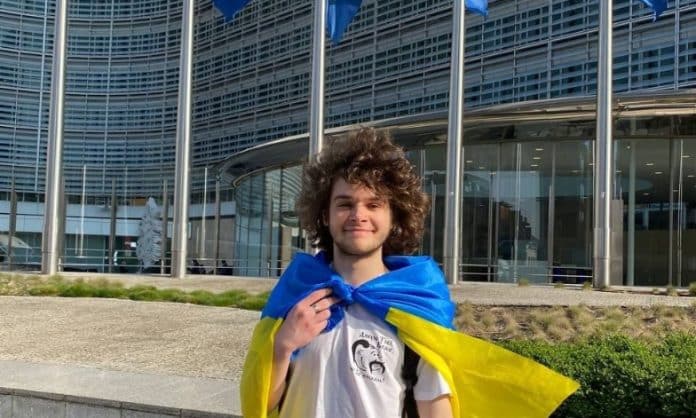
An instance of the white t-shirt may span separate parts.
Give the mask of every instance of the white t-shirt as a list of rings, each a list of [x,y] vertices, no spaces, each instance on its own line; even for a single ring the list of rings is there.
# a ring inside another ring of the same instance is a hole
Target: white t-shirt
[[[294,361],[292,375],[280,414],[280,418],[401,418],[405,386],[401,376],[404,359],[404,345],[384,322],[371,314],[357,303],[346,307],[345,317],[332,331],[321,334],[299,352]],[[449,386],[439,372],[421,359],[417,368],[418,380],[414,388],[415,400],[431,400],[450,392]]]

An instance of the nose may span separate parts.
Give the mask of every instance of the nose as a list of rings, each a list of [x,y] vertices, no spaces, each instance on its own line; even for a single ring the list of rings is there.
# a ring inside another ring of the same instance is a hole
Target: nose
[[[361,205],[354,205],[352,209],[350,215],[351,220],[355,221],[360,222],[364,220],[364,210]]]

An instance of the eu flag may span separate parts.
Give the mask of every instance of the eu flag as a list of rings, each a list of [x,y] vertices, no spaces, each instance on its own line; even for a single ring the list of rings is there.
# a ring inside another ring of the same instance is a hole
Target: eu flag
[[[654,18],[655,20],[659,17],[661,13],[667,9],[667,0],[641,0],[642,2],[652,9],[653,9],[654,13]]]
[[[223,15],[227,21],[231,20],[236,14],[248,4],[250,0],[213,0],[214,5]]]
[[[359,10],[362,0],[325,0],[328,2],[327,13],[327,29],[329,36],[335,45],[340,41],[343,34]],[[247,5],[250,0],[213,0],[213,4],[224,16],[226,20],[230,20],[243,8]],[[478,14],[485,16],[487,15],[488,0],[465,0],[466,8]],[[652,4],[664,5],[660,12],[655,11],[659,15],[666,7],[666,0],[642,0],[648,5],[655,8]]]
[[[329,36],[334,44],[340,42],[343,34],[356,14],[361,4],[362,0],[328,0],[327,17],[327,28]],[[465,5],[467,9],[483,16],[487,16],[488,0],[465,0]]]

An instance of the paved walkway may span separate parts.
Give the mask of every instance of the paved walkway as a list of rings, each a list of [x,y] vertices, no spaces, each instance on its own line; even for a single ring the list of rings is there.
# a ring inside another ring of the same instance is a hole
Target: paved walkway
[[[183,304],[104,299],[37,297],[0,297],[0,412],[2,408],[1,394],[13,391],[27,391],[159,406],[239,415],[238,386],[244,355],[258,312]],[[536,305],[651,305],[655,304],[688,306],[694,303],[694,298],[656,296],[647,294],[597,292],[571,288],[557,289],[550,286],[534,286],[522,287],[506,284],[462,283],[451,288],[453,299],[477,304]],[[146,284],[162,288],[173,287],[188,290],[201,289],[218,292],[230,289],[245,289],[251,292],[260,292],[271,289],[276,280],[205,276],[192,276],[181,280],[152,276],[111,275],[107,278],[121,280],[125,285]],[[69,278],[85,277],[80,274],[65,274]]]

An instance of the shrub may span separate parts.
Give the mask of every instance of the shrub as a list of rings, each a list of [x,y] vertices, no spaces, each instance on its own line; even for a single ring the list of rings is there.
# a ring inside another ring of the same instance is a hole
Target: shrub
[[[689,290],[688,291],[690,296],[696,296],[696,282],[692,282],[689,286]]]
[[[159,296],[158,290],[153,286],[147,286],[139,285],[128,289],[127,295],[129,299],[139,301],[158,301],[162,299]]]
[[[660,343],[650,343],[617,335],[572,343],[551,344],[542,342],[522,341],[510,341],[500,344],[510,349],[538,361],[581,382],[581,388],[573,395],[554,413],[553,417],[696,417],[696,335],[672,334]]]

